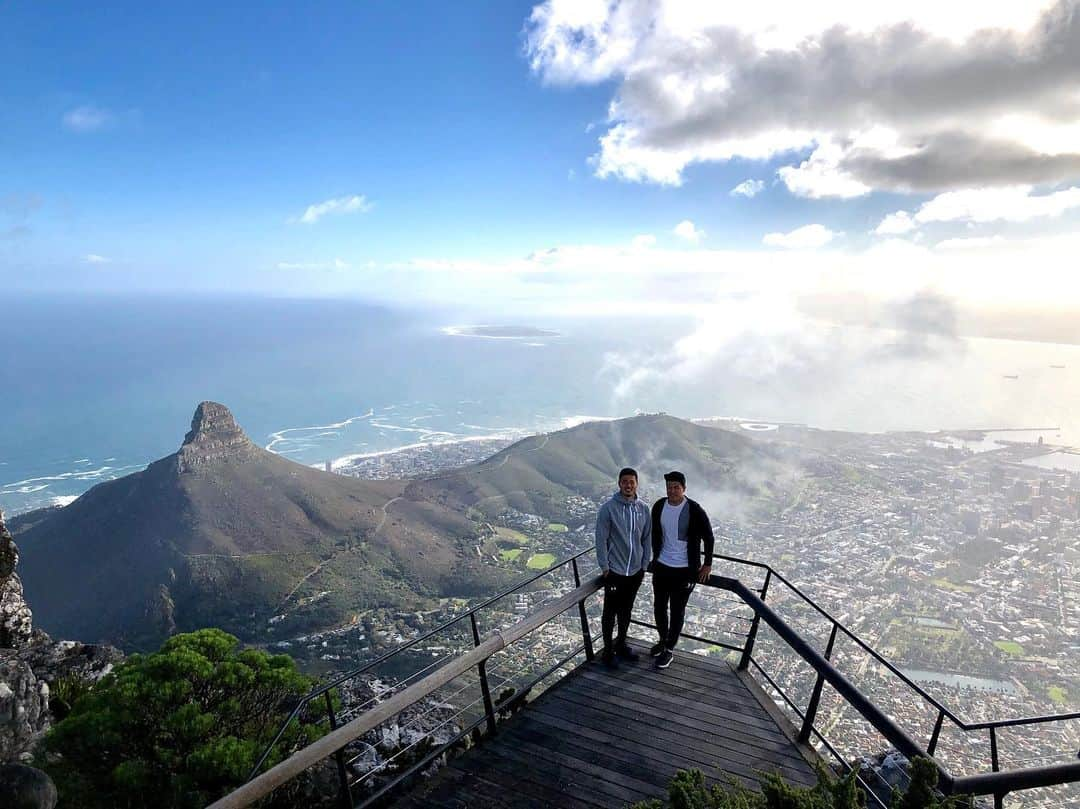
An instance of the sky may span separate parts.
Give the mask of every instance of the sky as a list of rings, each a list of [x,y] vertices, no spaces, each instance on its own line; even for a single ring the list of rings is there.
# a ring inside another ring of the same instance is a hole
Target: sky
[[[887,4],[826,0],[811,4],[767,0],[746,4],[630,0],[473,3],[82,3],[11,1],[0,8],[0,285],[11,291],[201,293],[356,297],[399,306],[451,305],[520,318],[560,315],[683,314],[703,320],[720,313],[750,328],[776,329],[808,295],[902,302],[941,301],[964,308],[1080,309],[1080,0],[987,2],[974,16],[964,4],[921,1]]]

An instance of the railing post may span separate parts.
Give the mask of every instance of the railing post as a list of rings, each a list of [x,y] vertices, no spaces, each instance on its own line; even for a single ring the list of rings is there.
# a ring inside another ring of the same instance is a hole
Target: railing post
[[[933,757],[938,743],[940,734],[945,716],[944,710],[940,710],[927,749],[928,756]]]
[[[992,725],[989,729],[990,739],[992,772],[999,772],[1000,766],[996,731],[996,727]],[[995,809],[1003,809],[1004,793],[994,793],[994,805]]]
[[[594,653],[585,605],[585,601],[583,598],[578,604],[585,653],[587,661],[592,661],[594,658]],[[576,556],[572,560],[572,564],[575,586],[576,589],[581,586],[579,571]]]
[[[810,700],[804,717],[804,721],[798,736],[798,741],[805,744],[809,741],[816,717],[824,682],[824,676],[819,672],[817,676]],[[839,625],[834,622],[824,655],[825,660],[831,660],[831,656],[837,636]]]
[[[496,722],[494,709],[489,688],[486,670],[486,659],[479,662],[478,667],[482,695],[487,723],[488,733],[493,734],[496,729]],[[480,638],[475,611],[469,614],[475,648],[480,645]]]
[[[340,785],[340,799],[343,809],[352,809],[353,801],[344,758],[344,747],[336,751],[335,755]],[[331,730],[335,730],[338,726],[332,702],[330,689],[324,692]]]
[[[744,671],[748,669],[752,657],[753,649],[760,620],[760,616],[755,612],[738,667],[739,670]],[[772,574],[771,568],[767,572],[760,595],[761,600],[765,601]]]

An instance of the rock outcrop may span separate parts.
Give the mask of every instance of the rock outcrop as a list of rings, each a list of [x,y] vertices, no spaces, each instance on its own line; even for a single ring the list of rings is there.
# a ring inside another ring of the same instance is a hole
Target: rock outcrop
[[[217,461],[230,461],[243,462],[252,458],[259,449],[251,442],[235,420],[230,410],[222,404],[205,401],[198,405],[193,418],[191,427],[178,454],[178,466],[180,473],[194,471],[201,466]]]
[[[16,572],[18,550],[0,517],[0,764],[28,759],[33,748],[50,725],[50,684],[69,678],[93,682],[105,676],[124,655],[113,647],[88,645],[73,641],[54,642],[47,634],[33,628],[31,611],[23,596],[22,584]],[[9,785],[0,778],[0,795]]]
[[[0,515],[0,649],[18,649],[30,642],[32,631],[32,613],[23,596],[23,587],[16,570],[19,557],[17,548]]]

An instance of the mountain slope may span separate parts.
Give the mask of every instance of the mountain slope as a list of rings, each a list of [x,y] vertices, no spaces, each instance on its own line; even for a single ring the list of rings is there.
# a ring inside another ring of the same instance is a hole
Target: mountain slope
[[[495,573],[479,566],[470,554],[476,526],[460,514],[404,497],[404,484],[392,481],[369,482],[321,472],[269,453],[249,441],[223,405],[202,403],[180,451],[151,464],[144,471],[97,486],[68,506],[39,520],[20,535],[23,579],[41,625],[51,632],[73,637],[102,638],[137,647],[154,643],[168,633],[213,623],[246,637],[287,602],[298,582],[312,571],[337,568],[339,592],[313,617],[317,625],[344,619],[355,605],[415,603],[417,596],[470,596],[490,588]],[[394,500],[394,522],[385,519],[384,506]]]
[[[510,507],[560,520],[570,496],[600,497],[615,490],[618,469],[630,465],[638,470],[642,486],[654,495],[663,494],[662,474],[675,468],[687,474],[689,494],[711,508],[750,510],[769,499],[773,488],[785,484],[798,472],[771,447],[726,430],[704,426],[658,413],[611,421],[592,422],[559,432],[526,438],[478,464],[412,484],[408,490],[411,496],[434,500],[456,509],[474,508],[491,515]]]

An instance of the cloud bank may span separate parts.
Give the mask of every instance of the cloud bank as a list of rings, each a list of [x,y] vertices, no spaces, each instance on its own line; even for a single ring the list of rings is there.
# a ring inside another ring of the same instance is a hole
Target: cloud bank
[[[598,176],[679,186],[687,168],[697,163],[790,158],[778,175],[792,193],[811,198],[860,196],[876,191],[939,193],[966,188],[1048,184],[1080,179],[1080,20],[1077,1],[995,4],[972,10],[949,3],[865,4],[827,0],[799,10],[777,0],[764,0],[749,7],[642,0],[585,3],[550,0],[534,8],[525,27],[525,51],[533,71],[547,83],[571,85],[613,82],[616,87],[592,165]]]

